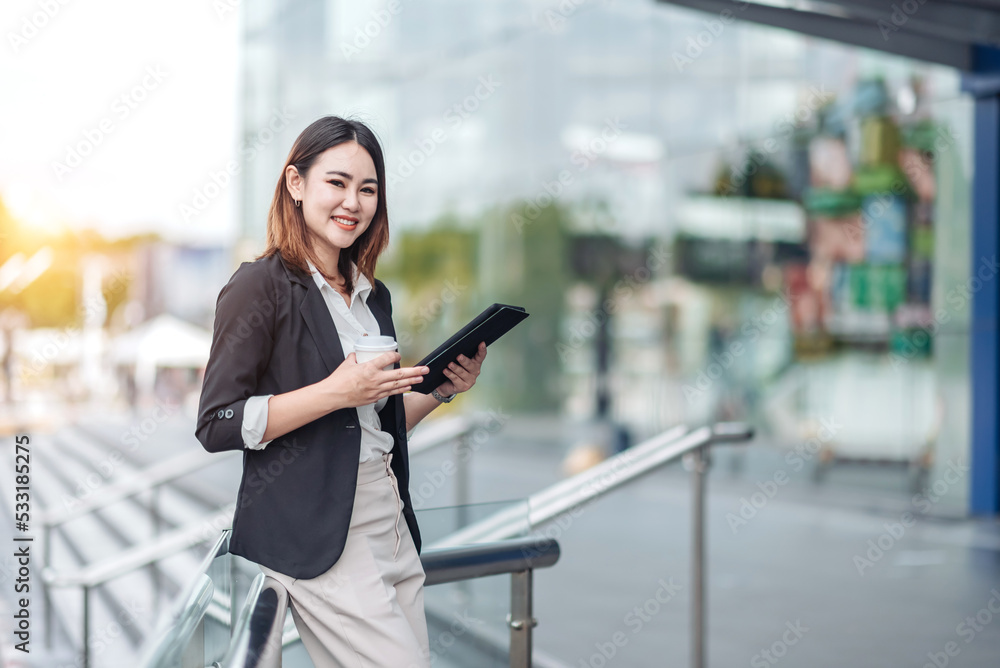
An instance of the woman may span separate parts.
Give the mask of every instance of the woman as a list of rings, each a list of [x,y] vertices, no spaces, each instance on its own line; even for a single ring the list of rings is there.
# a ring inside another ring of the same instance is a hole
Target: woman
[[[244,469],[233,520],[230,551],[253,561],[288,590],[293,619],[315,666],[386,667],[429,666],[429,645],[423,606],[424,573],[419,560],[420,536],[410,501],[406,434],[436,406],[473,387],[487,351],[483,342],[474,358],[461,357],[445,372],[448,379],[431,394],[405,393],[429,371],[426,366],[401,368],[399,352],[388,352],[358,365],[352,346],[360,336],[395,336],[389,290],[374,275],[376,260],[389,243],[383,154],[375,135],[361,122],[329,116],[312,123],[295,140],[276,188],[267,221],[267,250],[253,262],[243,262],[219,294],[210,357],[205,371],[196,435],[207,451],[244,450]]]

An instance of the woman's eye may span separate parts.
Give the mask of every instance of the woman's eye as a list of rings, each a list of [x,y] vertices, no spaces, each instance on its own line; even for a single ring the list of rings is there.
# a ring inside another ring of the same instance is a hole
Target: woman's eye
[[[328,182],[334,185],[341,186],[343,186],[343,183],[339,180],[330,180]]]
[[[376,192],[374,189],[370,188],[367,188],[363,189],[363,191],[369,194],[376,194]]]

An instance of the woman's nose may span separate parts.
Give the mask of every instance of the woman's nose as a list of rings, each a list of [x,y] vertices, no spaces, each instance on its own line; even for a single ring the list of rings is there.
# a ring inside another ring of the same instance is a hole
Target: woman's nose
[[[343,204],[344,208],[352,211],[357,209],[359,200],[356,194],[348,192],[345,197]]]

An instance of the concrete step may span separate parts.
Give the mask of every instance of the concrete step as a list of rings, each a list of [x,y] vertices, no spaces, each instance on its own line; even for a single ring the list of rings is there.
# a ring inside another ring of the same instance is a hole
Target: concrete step
[[[56,446],[69,457],[74,458],[84,466],[84,472],[75,484],[86,493],[100,494],[102,488],[138,473],[143,469],[119,450],[109,450],[107,444],[95,440],[89,433],[71,426],[56,434]],[[156,512],[164,528],[174,528],[221,507],[213,504],[203,497],[194,497],[177,489],[174,481],[160,486],[156,494]],[[129,501],[146,514],[146,525],[152,525],[152,491],[130,497]]]
[[[94,589],[90,595],[90,630],[92,665],[96,668],[115,668],[135,665],[138,647],[153,625],[158,608],[173,596],[197,568],[206,547],[197,546],[164,560],[155,571],[150,567],[126,574]],[[138,499],[120,502],[93,514],[75,519],[53,530],[50,541],[51,564],[60,572],[73,572],[84,566],[117,556],[124,550],[150,539],[152,534],[148,505]],[[33,516],[41,508],[50,508],[71,502],[81,481],[94,472],[92,461],[102,462],[106,456],[98,445],[79,435],[62,430],[54,435],[36,435],[31,444],[32,463],[31,484]],[[78,587],[51,589],[52,614],[49,620],[55,652],[75,651],[82,646],[83,595]],[[171,504],[163,519],[162,530],[205,517],[204,505],[164,488],[160,501]],[[42,566],[41,526],[33,522],[32,529],[38,536],[33,574],[39,584]],[[12,452],[0,460],[0,479],[13,480]],[[43,646],[42,596],[35,596],[39,604],[35,639],[39,648]],[[136,469],[123,461],[108,481],[135,473]],[[10,518],[12,509],[4,504],[5,517]]]

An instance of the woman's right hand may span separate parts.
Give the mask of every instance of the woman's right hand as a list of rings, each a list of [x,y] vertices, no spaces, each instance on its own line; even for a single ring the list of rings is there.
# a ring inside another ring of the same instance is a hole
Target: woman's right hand
[[[336,398],[337,408],[348,407],[356,407],[373,403],[384,397],[409,391],[412,385],[421,382],[430,369],[426,366],[412,367],[403,367],[386,371],[384,367],[394,364],[402,358],[398,351],[390,351],[364,363],[357,363],[355,352],[350,353],[343,362],[324,382]]]

